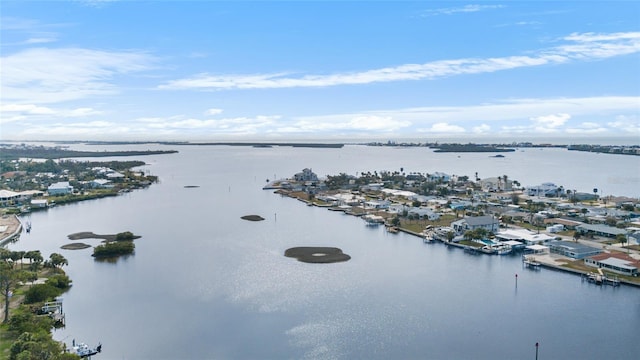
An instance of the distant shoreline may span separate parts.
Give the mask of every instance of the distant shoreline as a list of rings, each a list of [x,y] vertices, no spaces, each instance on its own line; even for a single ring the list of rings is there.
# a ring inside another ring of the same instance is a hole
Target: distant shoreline
[[[338,142],[334,143],[320,142],[202,142],[177,141],[46,141],[56,144],[114,145],[146,145],[151,144],[175,146],[246,146],[258,148],[285,147],[316,148],[341,148],[346,145],[392,147],[425,147],[434,149],[435,153],[454,152],[462,152],[466,153],[477,152],[512,152],[524,148],[560,148],[573,151],[579,151],[608,154],[640,156],[640,145],[636,144],[632,145],[561,144],[522,142],[500,143],[490,143],[424,142],[398,142],[394,141],[380,142]],[[61,154],[51,155],[45,158],[78,157],[88,157],[151,155],[171,153],[176,153],[176,150],[158,151],[126,151],[104,152],[76,151],[60,149],[55,149]],[[23,157],[38,157],[31,154],[19,154]],[[43,142],[34,140],[25,142]],[[8,155],[3,153],[4,157]]]

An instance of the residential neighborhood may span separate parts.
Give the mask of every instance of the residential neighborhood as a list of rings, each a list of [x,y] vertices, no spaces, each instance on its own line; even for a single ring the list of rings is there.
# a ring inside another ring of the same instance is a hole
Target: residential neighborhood
[[[155,176],[151,176],[140,171],[131,170],[135,167],[145,164],[140,161],[130,161],[90,162],[67,160],[46,160],[42,161],[28,160],[2,160],[0,164],[0,206],[4,213],[17,213],[46,208],[58,204],[107,196],[112,196],[138,188],[143,188],[158,180]]]
[[[318,206],[363,218],[367,225],[383,224],[392,232],[402,231],[422,237],[426,242],[437,241],[472,252],[503,255],[518,254],[528,263],[544,262],[545,265],[587,274],[598,270],[629,282],[640,286],[637,276],[640,269],[640,200],[624,197],[599,197],[595,188],[593,193],[581,193],[549,182],[523,188],[517,180],[510,179],[507,175],[484,179],[450,175],[438,171],[432,174],[406,173],[399,171],[366,172],[357,176],[342,174],[320,178],[309,167],[289,178],[270,182],[263,188]]]

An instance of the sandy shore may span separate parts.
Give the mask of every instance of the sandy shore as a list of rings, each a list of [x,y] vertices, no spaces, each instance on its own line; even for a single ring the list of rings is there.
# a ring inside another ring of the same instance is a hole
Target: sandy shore
[[[16,235],[19,234],[22,229],[22,225],[16,215],[4,215],[0,217],[0,245],[2,245]]]

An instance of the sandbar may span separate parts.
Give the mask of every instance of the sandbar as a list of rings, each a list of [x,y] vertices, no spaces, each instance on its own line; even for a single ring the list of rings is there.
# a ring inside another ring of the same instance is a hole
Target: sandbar
[[[295,258],[302,262],[311,263],[331,263],[347,261],[352,258],[347,254],[344,254],[341,249],[333,247],[295,247],[286,250],[284,254],[286,256]]]

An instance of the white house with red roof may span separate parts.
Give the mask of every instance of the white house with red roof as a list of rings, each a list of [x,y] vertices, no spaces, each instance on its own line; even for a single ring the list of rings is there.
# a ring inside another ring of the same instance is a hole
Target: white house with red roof
[[[593,267],[605,269],[613,272],[625,275],[638,276],[640,267],[640,261],[626,254],[618,252],[612,252],[610,253],[604,253],[584,259],[585,264]]]

